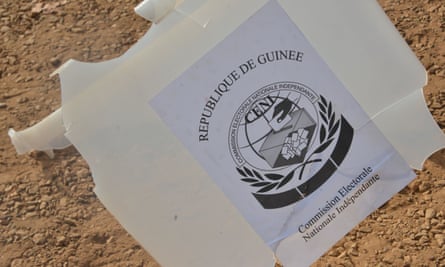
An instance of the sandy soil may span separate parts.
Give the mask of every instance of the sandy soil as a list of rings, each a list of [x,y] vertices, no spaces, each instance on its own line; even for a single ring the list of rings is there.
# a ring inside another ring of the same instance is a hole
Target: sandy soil
[[[12,128],[19,130],[33,125],[60,106],[60,85],[57,77],[49,78],[49,74],[67,60],[73,58],[84,61],[102,61],[119,56],[145,33],[150,24],[134,14],[133,9],[139,0],[83,0],[75,1],[1,0],[0,5],[0,266],[159,266],[155,261],[116,221],[101,204],[93,192],[94,185],[87,164],[73,147],[57,152],[53,160],[38,152],[18,157],[7,136],[7,129]],[[417,179],[364,221],[340,241],[313,266],[445,266],[445,178],[445,149],[431,156],[426,162],[423,170],[419,172]],[[445,6],[443,0],[378,0],[388,15],[425,66],[429,74],[429,83],[424,91],[431,112],[441,128],[445,128]]]

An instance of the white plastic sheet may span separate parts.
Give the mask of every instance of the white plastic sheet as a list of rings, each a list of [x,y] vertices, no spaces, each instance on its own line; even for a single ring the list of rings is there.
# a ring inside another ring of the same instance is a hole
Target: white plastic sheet
[[[62,84],[62,109],[53,115],[51,126],[30,128],[23,143],[31,144],[23,150],[14,142],[20,154],[29,149],[47,150],[66,146],[68,141],[61,137],[59,123],[63,121],[66,138],[74,144],[90,165],[96,185],[96,193],[105,205],[131,234],[164,266],[273,266],[272,251],[255,232],[188,152],[147,104],[157,94],[264,5],[267,0],[225,1],[186,0],[175,4],[176,10],[167,10],[173,3],[146,1],[138,6],[138,13],[157,21],[145,36],[123,56],[108,62],[92,64],[69,61],[58,71]],[[338,78],[345,86],[392,144],[412,167],[421,168],[423,160],[435,150],[445,146],[445,139],[426,109],[421,90],[426,80],[424,69],[391,24],[375,1],[279,0],[280,4]],[[285,262],[295,262],[298,252],[293,255],[277,250]],[[293,239],[286,239],[281,247],[292,246]],[[23,132],[11,133],[13,141]],[[56,129],[49,134],[40,134],[52,127]],[[429,136],[420,140],[417,136]]]

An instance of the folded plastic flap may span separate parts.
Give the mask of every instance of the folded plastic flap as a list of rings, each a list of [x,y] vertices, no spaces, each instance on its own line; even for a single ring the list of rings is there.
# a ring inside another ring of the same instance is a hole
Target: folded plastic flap
[[[8,133],[14,146],[19,154],[23,154],[34,150],[47,152],[52,158],[52,149],[62,149],[67,147],[72,144],[65,136],[65,128],[62,119],[61,109],[58,109],[40,122],[33,126],[18,132],[12,129],[10,129]]]
[[[424,161],[434,152],[445,147],[445,136],[434,120],[425,103],[424,98],[423,91],[419,89],[414,92],[386,110],[373,119],[376,124],[382,131],[386,137],[410,165],[410,166],[419,170],[423,168]]]

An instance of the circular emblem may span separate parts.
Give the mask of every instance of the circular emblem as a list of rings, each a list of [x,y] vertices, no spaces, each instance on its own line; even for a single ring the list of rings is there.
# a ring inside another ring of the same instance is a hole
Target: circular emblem
[[[243,102],[236,112],[231,122],[228,135],[228,143],[231,155],[236,165],[236,169],[241,176],[241,181],[246,183],[256,191],[254,195],[265,208],[279,208],[295,202],[309,194],[319,187],[330,177],[344,158],[352,140],[353,130],[344,118],[338,119],[334,111],[333,104],[304,84],[293,82],[277,82],[266,86],[256,91]],[[298,176],[299,185],[289,182]],[[344,149],[339,146],[338,141],[345,144]],[[275,191],[275,195],[264,195],[271,191]],[[340,134],[344,137],[339,139]]]
[[[291,82],[279,82],[264,87],[257,91],[246,99],[237,111],[230,126],[229,139],[229,145],[232,156],[236,164],[241,167],[247,164],[248,167],[265,171],[282,169],[295,164],[303,162],[309,148],[313,142],[313,138],[317,125],[318,118],[315,103],[318,97],[311,89],[302,84]]]

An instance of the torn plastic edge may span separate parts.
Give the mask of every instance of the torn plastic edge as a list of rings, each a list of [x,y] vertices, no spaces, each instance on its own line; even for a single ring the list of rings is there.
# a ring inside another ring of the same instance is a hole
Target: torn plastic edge
[[[62,112],[63,106],[50,114],[37,124],[20,131],[16,131],[12,128],[8,129],[8,134],[18,154],[21,155],[33,151],[42,151],[47,154],[50,158],[54,158],[54,154],[53,150],[66,148],[72,144],[70,140],[65,137],[68,127],[64,124]],[[73,59],[68,61],[51,73],[50,77],[57,75],[73,63]]]
[[[138,5],[134,10],[136,14],[154,23],[154,24],[158,24],[166,17],[172,12],[176,12],[188,18],[204,28],[206,27],[210,20],[210,18],[194,14],[204,5],[204,1],[196,6],[190,6],[188,2],[184,3],[184,0],[145,0]]]
[[[17,153],[20,155],[31,151],[34,150],[32,145],[31,145],[24,140],[20,133],[22,132],[17,133],[14,129],[10,128],[8,131],[8,135],[10,138],[12,143],[16,149]],[[48,149],[50,150],[43,150],[43,152],[51,159],[55,158],[54,157],[54,153],[53,149]]]
[[[142,2],[134,9],[137,14],[146,19],[156,24],[160,22],[167,15],[174,10],[178,3],[183,1],[169,0],[147,0]]]
[[[53,149],[63,149],[71,145],[71,143],[65,136],[66,129],[63,123],[62,116],[62,109],[60,108],[49,115],[40,122],[33,126],[17,132],[13,129],[9,129],[8,134],[18,154],[24,154],[33,150],[42,151],[46,153],[50,158],[54,157]]]

